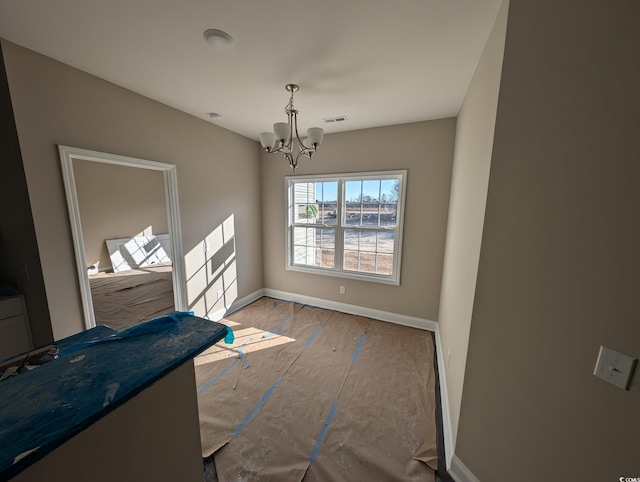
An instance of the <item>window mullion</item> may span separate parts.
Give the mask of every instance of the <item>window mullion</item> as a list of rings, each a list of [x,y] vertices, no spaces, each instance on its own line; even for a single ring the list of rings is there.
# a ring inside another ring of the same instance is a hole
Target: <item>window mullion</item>
[[[335,252],[334,259],[335,269],[342,271],[344,262],[343,259],[344,255],[343,250],[344,228],[343,224],[345,213],[345,207],[343,206],[344,200],[344,182],[342,179],[338,179],[337,198],[338,196],[337,203],[335,241]]]

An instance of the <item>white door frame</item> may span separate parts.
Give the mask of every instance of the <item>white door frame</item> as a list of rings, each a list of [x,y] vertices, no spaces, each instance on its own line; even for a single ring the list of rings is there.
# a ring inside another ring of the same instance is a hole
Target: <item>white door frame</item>
[[[173,283],[174,303],[176,311],[186,311],[186,282],[179,209],[178,202],[178,191],[176,171],[175,165],[60,145],[58,146],[75,254],[78,279],[83,307],[85,326],[89,329],[96,326],[90,287],[87,271],[83,236],[73,166],[74,159],[159,171],[163,172],[169,234],[171,242],[171,256],[173,267]]]

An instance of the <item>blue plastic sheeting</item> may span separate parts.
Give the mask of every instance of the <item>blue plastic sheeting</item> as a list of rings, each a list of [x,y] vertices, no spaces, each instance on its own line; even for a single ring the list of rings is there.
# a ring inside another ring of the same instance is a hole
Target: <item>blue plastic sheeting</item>
[[[224,325],[193,316],[189,313],[179,313],[164,316],[119,332],[101,326],[57,342],[61,352],[59,358],[28,372],[3,381],[0,386],[0,480],[8,480],[137,394],[150,385],[226,336],[231,330]]]

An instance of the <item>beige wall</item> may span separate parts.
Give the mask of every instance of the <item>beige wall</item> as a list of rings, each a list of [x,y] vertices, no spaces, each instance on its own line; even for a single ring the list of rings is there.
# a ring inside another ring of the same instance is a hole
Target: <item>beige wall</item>
[[[83,324],[69,224],[57,148],[59,144],[168,163],[176,164],[184,250],[185,254],[202,252],[202,241],[226,223],[226,233],[233,231],[232,252],[223,262],[234,266],[228,272],[229,299],[247,295],[263,287],[260,217],[260,168],[257,143],[23,48],[2,40],[2,44],[31,205],[54,336],[58,339],[82,330]],[[214,281],[198,286],[198,291],[207,291]],[[203,304],[198,304],[198,314],[204,314]],[[202,270],[208,269],[203,255]]]
[[[35,346],[50,343],[53,339],[44,282],[31,211],[19,143],[14,121],[10,95],[1,52],[0,53],[0,146],[2,146],[2,160],[0,166],[0,208],[2,212],[0,216],[0,280],[24,291],[32,337]]]
[[[473,303],[475,291],[488,185],[495,122],[507,20],[508,0],[505,0],[501,8],[478,65],[457,120],[455,148],[441,296],[440,301],[439,332],[446,363],[445,373],[454,445],[458,424]]]
[[[511,0],[510,5],[487,204],[456,451],[457,455],[481,481],[509,481],[576,480],[597,482],[639,476],[638,431],[640,424],[640,377],[637,373],[628,393],[592,376],[600,343],[636,357],[640,356],[639,254],[640,164],[638,160],[640,52],[640,3],[634,0],[612,2],[573,0],[563,2]]]
[[[285,211],[285,177],[292,173],[282,155],[262,156],[262,205],[265,287],[274,289],[406,315],[436,320],[438,312],[455,130],[455,118],[347,132],[327,135],[320,149],[312,161],[302,160],[297,172],[301,175],[408,169],[400,287],[396,286],[296,272],[286,270]],[[346,295],[339,295],[339,285],[346,285]]]
[[[133,237],[137,235],[164,234],[168,233],[167,212],[164,189],[163,173],[159,171],[74,159],[73,164],[75,182],[80,213],[87,267],[99,262],[100,271],[110,270],[111,262],[105,241],[109,239]]]

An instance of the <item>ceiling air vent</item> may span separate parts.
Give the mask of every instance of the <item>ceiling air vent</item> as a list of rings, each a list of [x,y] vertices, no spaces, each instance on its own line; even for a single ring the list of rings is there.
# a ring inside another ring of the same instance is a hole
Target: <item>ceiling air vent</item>
[[[337,117],[324,118],[323,121],[327,123],[343,122],[348,120],[346,116],[335,116]]]

